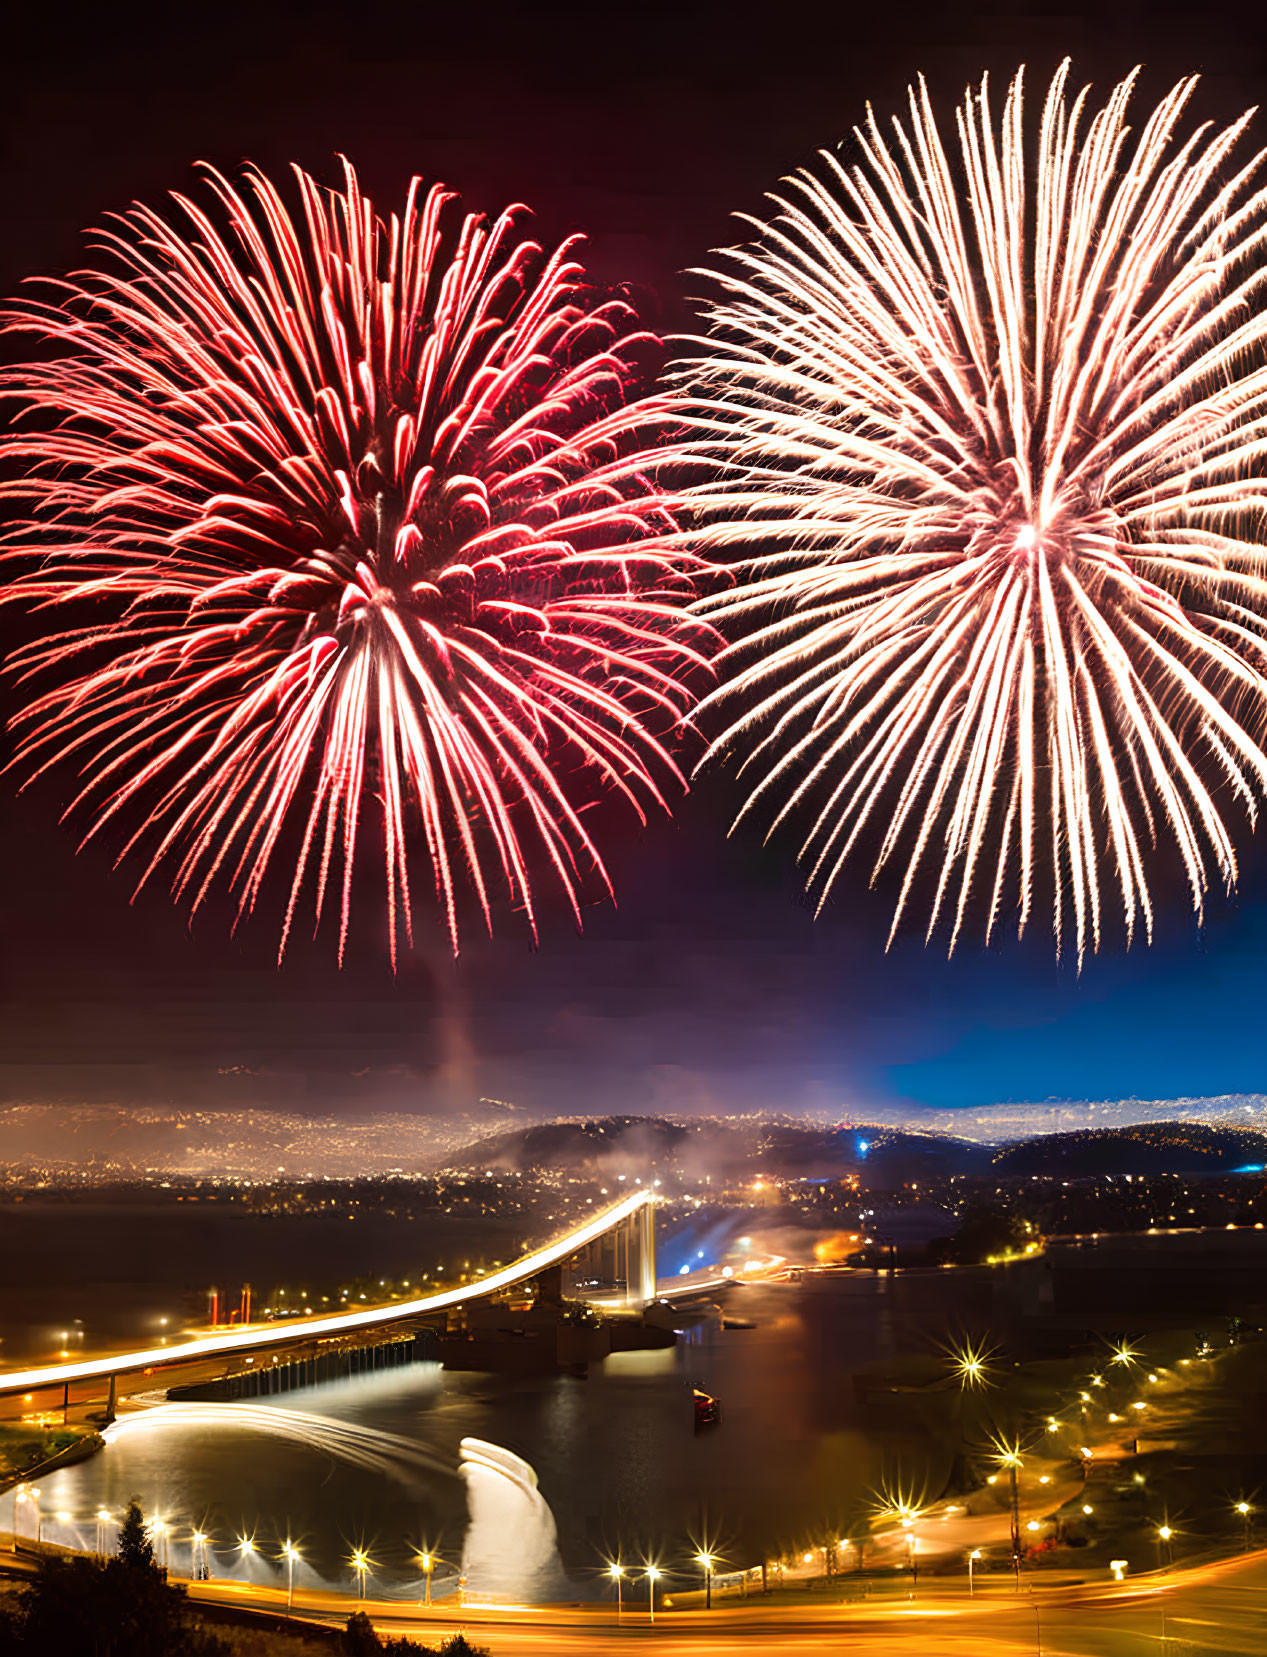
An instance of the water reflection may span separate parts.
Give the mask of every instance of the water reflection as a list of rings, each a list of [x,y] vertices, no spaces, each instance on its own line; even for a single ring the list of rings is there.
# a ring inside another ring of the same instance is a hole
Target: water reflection
[[[749,1287],[739,1310],[756,1328],[725,1331],[715,1319],[693,1326],[691,1341],[674,1350],[616,1355],[584,1379],[453,1374],[425,1365],[353,1378],[244,1405],[170,1405],[120,1423],[103,1454],[42,1480],[42,1510],[56,1540],[51,1514],[67,1512],[65,1539],[91,1546],[98,1507],[118,1517],[132,1496],[168,1525],[172,1569],[193,1569],[192,1531],[206,1532],[210,1573],[285,1585],[284,1542],[298,1546],[295,1585],[330,1583],[356,1591],[353,1551],[365,1550],[368,1592],[421,1598],[425,1587],[416,1552],[435,1553],[434,1594],[454,1582],[469,1521],[466,1492],[458,1474],[464,1437],[493,1442],[533,1467],[554,1520],[570,1598],[599,1593],[602,1558],[666,1557],[705,1527],[731,1559],[759,1559],[863,1498],[895,1463],[917,1465],[932,1488],[945,1479],[949,1460],[931,1431],[917,1420],[878,1422],[858,1400],[851,1377],[864,1364],[928,1342],[949,1316],[944,1277],[926,1306],[917,1287],[894,1290],[884,1279],[858,1278],[830,1290]],[[695,1434],[692,1384],[720,1399],[721,1426]]]

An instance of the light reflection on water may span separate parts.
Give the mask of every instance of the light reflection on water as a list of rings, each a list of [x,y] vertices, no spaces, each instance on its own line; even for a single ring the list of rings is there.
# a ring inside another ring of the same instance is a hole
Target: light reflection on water
[[[575,1596],[598,1592],[601,1557],[688,1553],[688,1537],[706,1529],[739,1560],[790,1543],[875,1487],[895,1459],[917,1466],[932,1486],[946,1475],[946,1457],[928,1430],[910,1422],[897,1430],[864,1417],[850,1380],[854,1369],[926,1340],[948,1315],[945,1305],[896,1304],[885,1279],[858,1278],[829,1294],[751,1287],[740,1310],[757,1328],[724,1332],[716,1321],[695,1326],[677,1350],[615,1355],[584,1380],[568,1376],[520,1377],[443,1373],[433,1364],[356,1377],[243,1405],[177,1405],[123,1423],[100,1455],[41,1481],[42,1510],[49,1538],[92,1546],[98,1506],[119,1514],[132,1496],[173,1527],[168,1545],[171,1569],[188,1574],[192,1564],[191,1529],[206,1531],[211,1574],[286,1585],[280,1544],[290,1538],[301,1550],[295,1584],[356,1586],[350,1553],[364,1547],[373,1563],[369,1591],[418,1597],[424,1589],[412,1549],[426,1546],[440,1555],[433,1586],[438,1597],[460,1556],[468,1518],[458,1448],[465,1436],[504,1446],[533,1466],[557,1524],[560,1553]],[[691,1384],[717,1395],[724,1411],[719,1428],[694,1433]],[[64,1510],[76,1517],[60,1530],[53,1515]],[[236,1544],[252,1538],[258,1551],[246,1557]]]

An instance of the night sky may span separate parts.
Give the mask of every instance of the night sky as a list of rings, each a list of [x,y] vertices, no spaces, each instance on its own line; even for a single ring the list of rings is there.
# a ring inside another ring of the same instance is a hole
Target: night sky
[[[511,915],[493,943],[472,942],[456,966],[425,915],[418,947],[393,978],[371,906],[342,975],[326,935],[275,965],[276,916],[267,913],[230,939],[227,908],[210,908],[190,929],[157,889],[130,906],[128,870],[111,871],[109,846],[75,857],[73,832],[57,826],[58,787],[42,785],[17,802],[4,778],[0,848],[4,925],[0,1085],[9,1097],[448,1109],[484,1093],[546,1110],[859,1108],[878,1100],[953,1106],[1051,1098],[1169,1097],[1264,1089],[1262,1009],[1267,1003],[1267,857],[1262,838],[1244,847],[1240,897],[1215,903],[1200,933],[1174,892],[1155,947],[1058,967],[1048,938],[963,950],[949,963],[911,937],[884,955],[888,906],[848,879],[818,924],[799,893],[789,843],[723,838],[735,795],[720,779],[643,835],[617,831],[611,858],[620,908],[591,908],[580,940],[556,906],[536,954]],[[81,229],[112,209],[190,187],[198,158],[232,171],[246,157],[275,173],[292,160],[335,182],[335,152],[347,152],[380,205],[395,205],[413,172],[446,181],[479,210],[527,201],[543,238],[585,229],[596,278],[637,284],[651,322],[669,330],[689,322],[687,269],[733,236],[728,212],[759,209],[762,190],[848,130],[868,97],[886,111],[920,69],[943,107],[986,67],[1002,82],[1022,59],[1040,86],[1065,53],[1101,90],[1143,58],[1146,100],[1194,68],[1205,76],[1195,110],[1222,121],[1267,98],[1267,20],[1220,0],[1185,10],[1109,2],[1062,13],[1018,7],[624,5],[325,5],[293,9],[262,3],[243,7],[27,7],[5,28],[3,94],[5,220],[0,286],[77,263]]]

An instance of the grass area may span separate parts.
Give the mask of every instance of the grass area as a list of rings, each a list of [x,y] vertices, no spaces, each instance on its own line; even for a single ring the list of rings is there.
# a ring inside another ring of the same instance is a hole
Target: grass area
[[[14,1424],[0,1426],[0,1485],[21,1477],[32,1468],[93,1435],[94,1427],[73,1425],[53,1427]]]
[[[238,1626],[200,1618],[199,1622],[229,1647],[235,1657],[320,1657],[342,1649],[339,1634],[335,1631],[291,1632],[268,1628]]]

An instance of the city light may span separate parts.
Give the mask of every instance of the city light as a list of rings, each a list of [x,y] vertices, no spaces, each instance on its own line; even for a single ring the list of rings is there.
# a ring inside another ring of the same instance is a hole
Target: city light
[[[968,1390],[992,1385],[988,1370],[989,1360],[997,1349],[988,1346],[982,1341],[975,1345],[970,1341],[965,1341],[962,1345],[949,1348],[949,1359],[953,1377],[959,1381],[961,1388]]]

